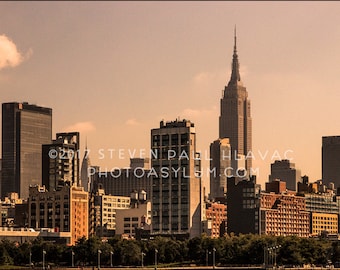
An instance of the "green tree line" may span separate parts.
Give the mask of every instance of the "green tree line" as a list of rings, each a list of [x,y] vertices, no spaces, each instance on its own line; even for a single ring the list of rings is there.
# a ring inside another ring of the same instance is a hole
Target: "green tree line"
[[[168,265],[183,265],[187,264],[204,265],[212,265],[214,261],[216,266],[221,265],[262,265],[266,260],[269,264],[274,262],[274,253],[269,251],[271,247],[276,247],[275,254],[275,260],[278,265],[301,265],[305,264],[324,265],[331,262],[333,263],[340,262],[340,246],[339,241],[330,241],[326,239],[300,238],[292,236],[283,237],[265,236],[248,234],[236,236],[232,235],[215,239],[203,236],[181,241],[170,238],[160,237],[147,241],[127,240],[116,237],[103,241],[95,237],[79,239],[74,246],[59,245],[52,242],[46,242],[39,238],[32,241],[19,244],[5,240],[0,241],[0,265],[28,265],[30,261],[36,265],[42,265],[43,250],[46,250],[45,262],[51,265],[64,265],[71,266],[73,261],[74,265],[98,265],[98,250],[100,250],[100,264],[108,267],[111,263],[115,266],[141,266],[143,261],[144,266],[153,266],[157,255],[157,264]]]

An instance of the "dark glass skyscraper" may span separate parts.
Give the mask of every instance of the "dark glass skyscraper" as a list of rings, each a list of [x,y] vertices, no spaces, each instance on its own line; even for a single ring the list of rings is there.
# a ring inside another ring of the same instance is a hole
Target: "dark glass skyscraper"
[[[248,174],[252,165],[252,161],[250,158],[245,160],[245,164],[240,166],[240,164],[238,155],[246,157],[252,148],[252,130],[251,107],[246,87],[244,87],[240,77],[238,57],[236,43],[236,32],[235,30],[234,43],[234,49],[232,65],[232,73],[228,85],[225,87],[223,95],[221,99],[221,109],[219,121],[219,138],[229,138],[231,147],[232,166],[235,167],[234,170],[244,166],[246,167]]]
[[[323,136],[322,139],[322,179],[324,184],[329,185],[332,181],[336,188],[340,187],[340,136]]]
[[[42,144],[51,143],[52,135],[52,109],[24,103],[11,102],[2,104],[2,170],[1,193],[2,198],[10,192],[17,192],[21,198],[28,198],[29,192],[29,185],[36,184],[41,184],[42,156]]]

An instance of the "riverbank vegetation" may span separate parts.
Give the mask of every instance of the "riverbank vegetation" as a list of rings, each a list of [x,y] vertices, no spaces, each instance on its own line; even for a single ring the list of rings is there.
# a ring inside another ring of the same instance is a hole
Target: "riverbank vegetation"
[[[75,246],[66,246],[44,241],[38,238],[31,242],[16,243],[5,240],[0,241],[0,265],[27,265],[31,262],[37,265],[41,265],[43,258],[43,254],[45,250],[44,259],[46,264],[72,266],[72,260],[74,265],[97,265],[99,256],[101,266],[107,266],[111,264],[115,266],[151,266],[155,264],[155,259],[157,255],[157,263],[164,265],[214,265],[256,265],[260,265],[264,263],[273,264],[275,259],[277,265],[301,265],[305,264],[316,265],[323,265],[340,262],[340,241],[330,241],[326,239],[300,238],[292,236],[282,237],[250,235],[230,236],[213,239],[204,236],[182,241],[169,238],[159,237],[152,240],[145,241],[127,240],[116,237],[103,241],[95,237],[79,239]]]

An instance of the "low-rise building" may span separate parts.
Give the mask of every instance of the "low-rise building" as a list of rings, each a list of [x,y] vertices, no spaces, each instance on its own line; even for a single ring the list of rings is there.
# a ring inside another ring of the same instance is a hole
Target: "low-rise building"
[[[281,236],[295,235],[301,237],[308,237],[310,232],[309,226],[310,222],[310,215],[308,211],[306,211],[306,203],[304,198],[297,196],[293,193],[283,193],[279,194],[271,193],[261,193],[261,234]]]
[[[152,217],[151,206],[151,202],[147,201],[139,202],[132,205],[132,208],[126,209],[117,210],[116,215],[116,234],[121,235],[126,235],[131,238],[137,238],[137,231],[142,235],[144,230],[144,236],[145,232],[150,233],[151,218]]]
[[[205,213],[206,217],[203,224],[204,224],[203,228],[205,233],[210,237],[213,238],[217,238],[221,236],[226,232],[225,228],[227,217],[227,209],[225,204],[223,204],[216,202],[210,202],[206,203],[206,209]]]
[[[52,228],[57,232],[70,232],[71,234],[70,244],[74,245],[77,240],[82,237],[88,237],[88,193],[84,191],[83,187],[69,186],[62,186],[57,190],[49,191],[43,186],[37,185],[29,187],[29,226],[36,230],[43,228]]]

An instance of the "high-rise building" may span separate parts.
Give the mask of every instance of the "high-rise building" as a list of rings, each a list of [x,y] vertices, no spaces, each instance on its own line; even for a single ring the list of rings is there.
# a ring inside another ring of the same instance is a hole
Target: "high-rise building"
[[[92,172],[90,168],[91,168],[91,165],[89,156],[89,152],[86,145],[84,156],[82,162],[80,174],[81,184],[84,188],[84,190],[89,192],[90,191],[91,183],[91,174]]]
[[[219,138],[229,138],[232,152],[232,161],[239,161],[241,156],[245,158],[245,165],[248,178],[251,173],[252,160],[249,154],[252,149],[252,129],[251,108],[250,101],[248,98],[248,93],[241,80],[239,69],[239,65],[236,40],[236,30],[235,28],[234,43],[234,49],[232,65],[232,73],[228,84],[225,88],[220,102],[221,106],[219,121]],[[233,162],[234,170],[241,168],[241,165],[237,162]]]
[[[322,177],[323,183],[327,185],[331,182],[333,182],[336,188],[340,187],[340,136],[323,136],[322,139]]]
[[[152,148],[151,166],[154,171],[152,178],[152,233],[155,235],[170,235],[178,237],[191,237],[200,236],[201,232],[201,181],[199,173],[200,169],[200,162],[198,154],[196,151],[196,134],[194,124],[187,120],[181,121],[178,120],[170,122],[160,121],[160,127],[151,130],[151,150]]]
[[[226,197],[227,187],[227,177],[229,176],[231,165],[231,161],[230,157],[231,151],[228,137],[227,138],[219,139],[214,141],[210,146],[210,197],[212,200]]]
[[[11,102],[2,104],[2,170],[1,193],[1,198],[5,197],[7,193],[14,192],[18,193],[21,198],[28,198],[29,190],[29,185],[41,184],[42,158],[42,145],[51,143],[52,137],[52,109],[24,103]]]
[[[79,132],[71,132],[67,133],[56,133],[56,140],[53,140],[52,144],[46,144],[42,146],[42,182],[49,191],[57,190],[59,186],[69,185],[71,186],[73,185],[80,186],[79,171]]]
[[[274,179],[279,179],[282,181],[286,182],[286,186],[288,190],[295,191],[297,191],[297,186],[300,181],[301,183],[301,172],[300,170],[295,168],[295,164],[291,162],[288,160],[276,160],[275,162],[271,164],[271,173],[269,177],[269,182],[272,182],[276,180]]]

